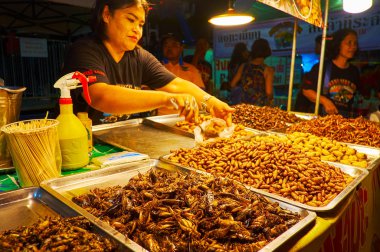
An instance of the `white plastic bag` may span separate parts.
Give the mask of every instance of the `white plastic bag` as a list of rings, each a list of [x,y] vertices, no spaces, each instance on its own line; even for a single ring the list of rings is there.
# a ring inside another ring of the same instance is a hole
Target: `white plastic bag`
[[[228,128],[226,123],[223,119],[217,118],[213,118],[211,119],[203,122],[198,126],[194,129],[195,141],[197,143],[202,143],[206,141],[214,141],[212,140],[218,137],[227,138],[231,137],[234,131],[235,127],[234,123],[229,127]]]

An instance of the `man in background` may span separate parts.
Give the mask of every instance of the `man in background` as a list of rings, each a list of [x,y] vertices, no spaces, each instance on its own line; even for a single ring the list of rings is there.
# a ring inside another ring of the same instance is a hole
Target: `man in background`
[[[162,45],[162,50],[163,58],[162,62],[165,67],[172,73],[176,76],[191,82],[198,86],[200,88],[204,90],[205,86],[203,82],[199,71],[196,67],[189,63],[183,62],[182,55],[184,47],[182,41],[183,41],[181,36],[173,33],[168,33],[162,37],[161,41]],[[157,115],[172,114],[179,112],[173,109],[161,108],[157,110]]]
[[[182,55],[184,47],[182,42],[182,38],[180,36],[173,33],[170,33],[163,36],[162,41],[163,61],[163,65],[171,72],[177,76],[181,78],[189,81],[195,84],[202,89],[205,89],[205,86],[202,80],[199,70],[193,65],[189,63],[183,62]]]

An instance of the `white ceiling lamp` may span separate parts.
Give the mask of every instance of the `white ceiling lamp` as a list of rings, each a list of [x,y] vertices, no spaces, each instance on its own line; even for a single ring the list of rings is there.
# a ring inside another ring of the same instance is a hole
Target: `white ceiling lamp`
[[[350,13],[358,13],[363,12],[369,9],[372,5],[373,0],[343,0],[343,10]]]
[[[237,13],[232,6],[231,1],[232,0],[229,0],[228,4],[229,4],[227,12],[224,14],[219,15],[215,16],[208,20],[211,24],[219,26],[234,26],[246,24],[251,22],[255,19],[253,16],[246,14],[241,13]]]

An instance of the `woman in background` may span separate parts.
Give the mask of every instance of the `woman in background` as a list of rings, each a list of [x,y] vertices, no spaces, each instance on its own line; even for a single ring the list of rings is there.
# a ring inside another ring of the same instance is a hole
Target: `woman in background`
[[[358,69],[349,62],[354,57],[358,50],[358,37],[356,31],[351,29],[341,29],[334,33],[330,42],[330,46],[327,50],[327,60],[324,65],[321,89],[320,103],[323,107],[323,110],[320,110],[321,114],[340,114],[345,117],[353,117],[353,111],[352,107],[355,94],[358,88],[360,80],[360,74]],[[302,92],[305,97],[315,104],[317,96],[317,87],[319,67],[319,63],[314,66],[304,82]]]
[[[231,57],[228,68],[228,83],[231,84],[233,78],[236,74],[239,68],[242,64],[247,62],[249,58],[249,52],[247,47],[245,43],[241,42],[235,44]],[[239,104],[241,101],[242,92],[242,88],[238,83],[234,88],[230,88],[231,90],[230,98],[231,100],[231,104]]]
[[[241,103],[247,103],[262,106],[268,105],[268,106],[272,105],[273,101],[273,89],[274,69],[264,63],[264,60],[271,55],[271,49],[267,40],[263,39],[257,39],[252,45],[250,54],[250,58],[249,62],[242,64],[239,68],[236,74],[233,78],[231,84],[231,88],[235,88],[240,81],[242,88],[242,96]]]

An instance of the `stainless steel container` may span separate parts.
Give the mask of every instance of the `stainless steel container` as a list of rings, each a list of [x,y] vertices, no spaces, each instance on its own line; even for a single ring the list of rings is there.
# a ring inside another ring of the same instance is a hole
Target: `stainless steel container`
[[[20,87],[0,86],[0,128],[5,125],[19,120],[19,116],[21,107],[22,97],[23,92],[26,90],[26,87]],[[12,162],[10,154],[6,147],[5,134],[0,131],[0,169],[4,168],[8,168],[12,166]]]
[[[75,204],[72,200],[73,197],[85,194],[96,188],[104,188],[117,185],[122,186],[126,185],[131,178],[139,174],[143,174],[152,169],[163,169],[168,171],[176,171],[186,173],[192,172],[187,168],[151,159],[137,162],[129,164],[119,165],[98,170],[44,181],[40,184],[41,188],[47,192],[60,202],[68,206],[79,214],[84,216],[90,221],[99,227],[107,233],[112,234],[114,238],[123,243],[130,251],[147,251],[139,245],[116,230],[106,222],[101,220],[93,215],[83,208]],[[273,240],[260,250],[262,252],[276,251],[289,239],[294,236],[309,225],[313,225],[313,223],[316,218],[316,213],[292,205],[269,197],[269,201],[274,202],[278,202],[280,207],[289,211],[298,213],[302,219],[293,226]]]
[[[23,226],[28,226],[34,224],[41,218],[50,217],[54,218],[59,217],[64,217],[62,218],[79,216],[80,214],[54,197],[44,190],[38,187],[29,187],[23,189],[15,190],[8,192],[0,193],[0,232],[7,230],[11,230]],[[122,252],[129,251],[127,246],[124,244],[124,240],[120,241],[115,238],[113,234],[105,231],[98,227],[97,224],[90,220],[93,224],[89,231],[93,233],[98,234],[114,242],[116,246],[116,252]]]

